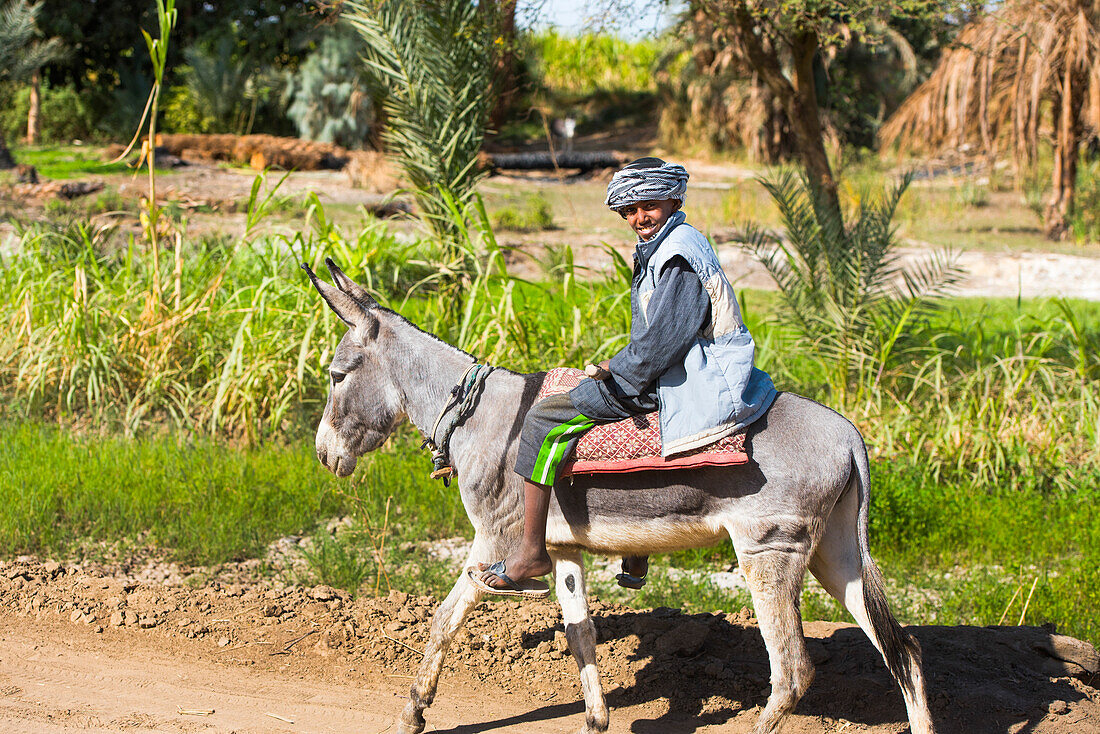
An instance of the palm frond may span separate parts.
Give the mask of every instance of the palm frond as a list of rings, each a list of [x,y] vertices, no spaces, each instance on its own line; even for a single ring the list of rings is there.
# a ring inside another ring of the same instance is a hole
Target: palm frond
[[[880,376],[908,329],[928,315],[964,274],[951,253],[936,253],[914,266],[900,266],[893,217],[910,181],[908,175],[876,196],[865,192],[849,215],[849,223],[832,208],[822,205],[819,191],[809,177],[783,170],[773,179],[760,181],[772,196],[783,220],[786,237],[778,237],[752,225],[745,228],[743,244],[773,278],[780,294],[784,315],[809,343],[829,373],[833,389],[844,394],[852,381],[861,386]]]
[[[364,42],[364,59],[368,75],[382,98],[388,124],[382,138],[400,162],[414,188],[414,194],[425,213],[443,216],[432,221],[445,221],[449,210],[434,193],[441,185],[461,204],[468,202],[481,175],[476,166],[491,101],[492,52],[489,29],[474,3],[464,0],[445,0],[439,3],[403,2],[389,0],[379,3],[350,2],[345,17]]]
[[[65,52],[61,41],[56,38],[45,40],[37,40],[37,17],[43,5],[33,4],[25,0],[7,0],[0,9],[0,80],[23,81],[32,73],[45,65],[62,57]]]
[[[893,113],[878,133],[883,146],[897,146],[906,150],[928,152],[970,144],[992,153],[1002,144],[1008,143],[1021,166],[1035,161],[1040,133],[1040,118],[1046,107],[1063,96],[1062,82],[1068,72],[1085,77],[1087,99],[1080,112],[1084,123],[1095,128],[1100,124],[1100,87],[1094,83],[1100,72],[1100,8],[1086,0],[1008,0],[963,28],[930,77]]]

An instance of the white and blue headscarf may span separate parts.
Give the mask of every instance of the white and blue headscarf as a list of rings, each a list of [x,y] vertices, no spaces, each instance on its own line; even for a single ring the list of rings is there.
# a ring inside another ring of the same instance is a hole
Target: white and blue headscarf
[[[605,203],[610,209],[617,211],[624,207],[644,201],[656,201],[668,199],[684,201],[689,174],[683,166],[666,162],[658,158],[649,157],[636,160],[614,174],[607,188],[607,197]]]

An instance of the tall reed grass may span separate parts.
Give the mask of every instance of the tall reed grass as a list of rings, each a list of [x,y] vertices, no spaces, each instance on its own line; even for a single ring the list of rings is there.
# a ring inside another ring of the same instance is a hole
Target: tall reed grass
[[[143,426],[169,423],[180,428],[258,438],[299,422],[302,408],[323,399],[325,362],[339,335],[336,321],[316,308],[315,298],[290,267],[299,256],[311,261],[320,256],[308,251],[295,253],[274,239],[248,247],[209,237],[183,243],[181,236],[174,241],[171,274],[159,279],[150,252],[131,240],[124,244],[113,230],[74,222],[65,226],[34,225],[22,232],[18,252],[0,267],[4,331],[0,338],[0,387],[21,411],[121,427],[132,432]]]
[[[256,237],[250,244],[217,238],[175,239],[165,274],[157,281],[150,252],[117,232],[78,221],[61,225],[31,225],[22,231],[18,253],[5,259],[0,270],[0,391],[8,397],[6,410],[134,431],[162,425],[250,440],[307,429],[325,395],[327,363],[343,329],[299,275],[296,265],[332,256],[388,305],[478,357],[524,371],[607,356],[624,343],[629,327],[627,296],[630,267],[610,249],[611,275],[592,276],[574,265],[569,248],[556,252],[547,281],[531,282],[509,276],[483,208],[463,217],[462,242],[476,266],[457,314],[440,283],[439,246],[427,238],[399,236],[372,219],[348,234],[331,221],[315,198],[307,205],[306,228],[291,237]],[[1027,303],[958,300],[908,323],[889,359],[853,373],[864,389],[835,390],[836,375],[814,346],[779,318],[775,295],[749,294],[744,311],[758,343],[759,360],[781,387],[816,397],[856,419],[877,456],[921,456],[929,472],[942,481],[974,478],[989,488],[1005,482],[1070,492],[1066,469],[1100,463],[1100,341],[1097,306],[1061,300]]]

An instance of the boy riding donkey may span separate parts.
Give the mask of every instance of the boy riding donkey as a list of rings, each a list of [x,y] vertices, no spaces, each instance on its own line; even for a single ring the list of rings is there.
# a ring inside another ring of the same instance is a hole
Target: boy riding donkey
[[[571,456],[579,439],[589,428],[658,410],[663,457],[709,445],[744,428],[766,413],[777,393],[768,374],[754,367],[754,342],[742,319],[736,297],[708,240],[686,221],[682,208],[689,173],[681,166],[650,157],[636,160],[617,172],[608,185],[606,205],[623,217],[638,236],[631,289],[631,341],[612,358],[586,370],[591,377],[567,393],[546,397],[533,406],[524,419],[515,471],[524,477],[524,532],[520,546],[507,559],[466,570],[472,582],[484,591],[504,595],[541,597],[549,593],[548,585],[536,578],[552,571],[552,562],[546,548],[546,526],[551,489],[564,462]],[[642,588],[648,569],[648,557],[624,557],[618,582],[626,588]]]

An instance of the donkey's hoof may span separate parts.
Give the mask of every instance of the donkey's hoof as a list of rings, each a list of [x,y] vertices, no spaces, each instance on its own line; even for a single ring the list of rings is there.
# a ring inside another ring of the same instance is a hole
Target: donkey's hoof
[[[424,731],[425,725],[425,720],[420,710],[411,703],[408,703],[397,723],[397,734],[420,734]]]
[[[591,714],[586,714],[586,721],[584,726],[579,730],[579,734],[606,734],[609,726],[609,719],[607,710],[605,709],[599,714],[595,715]]]
[[[593,727],[586,724],[578,732],[578,734],[606,734],[607,730],[607,727],[599,728]]]

